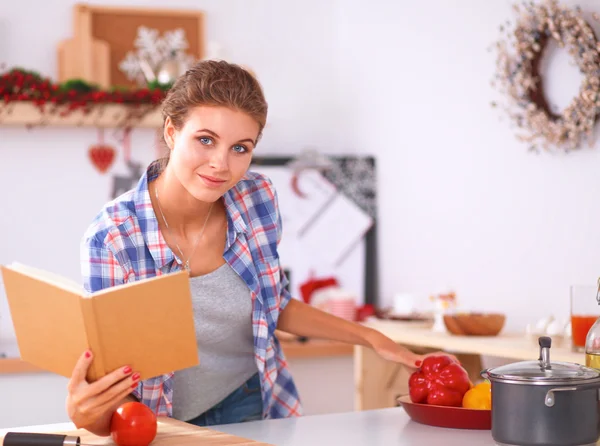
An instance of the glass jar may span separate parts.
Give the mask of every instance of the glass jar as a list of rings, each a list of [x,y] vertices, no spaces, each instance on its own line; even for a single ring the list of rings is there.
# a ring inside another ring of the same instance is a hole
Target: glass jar
[[[600,317],[598,317],[587,333],[585,345],[585,366],[600,370]],[[600,306],[600,278],[598,281],[598,288],[596,296],[596,300]]]

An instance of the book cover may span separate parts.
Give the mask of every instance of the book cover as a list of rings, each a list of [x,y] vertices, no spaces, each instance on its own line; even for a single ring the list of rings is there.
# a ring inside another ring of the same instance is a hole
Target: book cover
[[[154,277],[109,288],[90,294],[76,283],[57,275],[19,264],[1,267],[9,308],[20,353],[22,359],[44,370],[67,377],[71,376],[73,368],[82,353],[88,348],[94,352],[94,359],[88,373],[88,381],[92,382],[120,367],[128,365],[141,374],[142,380],[199,364],[188,273],[184,271]]]

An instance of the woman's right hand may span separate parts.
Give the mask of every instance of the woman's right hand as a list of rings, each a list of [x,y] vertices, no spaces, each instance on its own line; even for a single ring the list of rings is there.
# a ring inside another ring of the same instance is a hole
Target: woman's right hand
[[[114,411],[136,387],[140,377],[138,373],[134,373],[129,366],[119,368],[90,384],[86,379],[87,372],[93,359],[91,352],[87,351],[80,358],[75,366],[68,385],[68,394],[66,402],[67,414],[76,427],[86,429],[96,433],[108,435],[110,431],[110,420]]]

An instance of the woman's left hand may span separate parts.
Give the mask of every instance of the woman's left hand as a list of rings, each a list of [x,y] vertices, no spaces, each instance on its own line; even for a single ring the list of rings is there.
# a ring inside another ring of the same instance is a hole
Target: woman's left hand
[[[425,355],[420,355],[415,353],[391,340],[391,339],[379,332],[374,331],[370,337],[369,342],[374,351],[380,355],[384,359],[395,362],[401,363],[411,368],[416,368],[420,367],[425,357],[436,355],[441,355],[448,356],[456,360],[456,359],[453,355],[443,352],[439,352],[429,353]]]

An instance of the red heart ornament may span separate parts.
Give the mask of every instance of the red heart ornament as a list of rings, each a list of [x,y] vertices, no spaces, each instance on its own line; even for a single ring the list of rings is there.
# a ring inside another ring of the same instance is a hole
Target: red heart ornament
[[[116,152],[114,148],[110,146],[102,144],[98,144],[90,147],[88,154],[90,159],[96,168],[102,173],[104,173],[110,168],[114,161]]]

